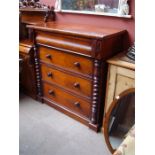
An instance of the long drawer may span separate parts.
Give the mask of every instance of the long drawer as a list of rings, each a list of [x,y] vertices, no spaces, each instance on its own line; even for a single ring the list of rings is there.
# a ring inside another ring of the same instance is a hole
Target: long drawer
[[[78,37],[74,35],[72,36],[62,34],[50,33],[38,31],[36,35],[36,40],[37,44],[41,44],[50,46],[63,49],[83,55],[90,57],[91,57],[92,51],[92,39],[88,38]]]
[[[61,67],[77,72],[84,74],[86,74],[90,76],[92,76],[93,72],[93,61],[88,58],[84,58],[86,57],[76,55],[63,52],[58,50],[54,50],[54,49],[41,46],[39,46],[40,59],[45,62],[48,63]]]
[[[47,66],[48,65],[42,64],[41,63],[41,67],[42,79],[43,80],[50,82],[55,83],[66,88],[68,88],[72,91],[74,91],[81,94],[82,95],[84,95],[88,97],[91,97],[92,81],[85,79],[80,78],[76,76],[68,74],[58,70],[52,68]]]
[[[78,98],[52,85],[46,84],[48,83],[43,83],[43,89],[44,97],[51,100],[52,101],[53,101],[62,106],[78,114],[87,118],[91,117],[90,116],[90,107],[91,109],[90,103]]]

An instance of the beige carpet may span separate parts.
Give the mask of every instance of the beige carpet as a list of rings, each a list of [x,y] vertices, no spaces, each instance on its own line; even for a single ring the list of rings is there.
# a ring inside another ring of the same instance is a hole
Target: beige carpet
[[[105,143],[103,135],[100,133],[96,133],[91,130],[86,126],[65,115],[46,105],[36,101],[24,95],[20,96],[19,112],[20,120],[19,124],[20,132],[19,138],[20,146],[19,154],[22,155],[110,155],[110,154]]]

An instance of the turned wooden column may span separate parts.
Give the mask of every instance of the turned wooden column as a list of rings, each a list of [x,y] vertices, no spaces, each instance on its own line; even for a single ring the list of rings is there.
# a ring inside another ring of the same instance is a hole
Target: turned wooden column
[[[92,103],[92,111],[91,122],[94,124],[98,123],[97,122],[97,113],[98,99],[99,95],[98,97],[99,93],[99,72],[100,64],[99,60],[95,60],[94,63],[94,71],[93,84],[93,88]]]
[[[34,45],[33,49],[34,47],[34,57],[35,65],[36,79],[37,94],[37,99],[42,102],[42,98],[41,100],[42,94],[41,79],[40,67],[39,62],[38,54],[37,47]]]

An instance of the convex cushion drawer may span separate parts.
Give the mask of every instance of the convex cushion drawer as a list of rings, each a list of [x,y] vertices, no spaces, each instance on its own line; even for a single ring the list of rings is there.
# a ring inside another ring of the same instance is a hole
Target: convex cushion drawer
[[[54,47],[71,51],[75,53],[81,53],[82,55],[91,56],[92,50],[92,40],[87,38],[77,37],[76,35],[72,36],[67,36],[63,34],[54,33],[50,33],[44,32],[39,31],[37,34],[36,38],[36,42],[39,44],[47,45],[50,46]]]
[[[53,83],[57,84],[66,88],[68,88],[71,90],[69,91],[74,91],[81,94],[82,95],[84,95],[88,97],[91,97],[92,82],[93,81],[89,80],[75,76],[72,74],[73,75],[57,70],[52,68],[44,64],[41,64],[41,66],[42,80],[43,80]]]
[[[58,50],[54,50],[54,49],[41,46],[39,46],[40,57],[41,61],[55,65],[60,66],[58,67],[63,67],[67,69],[81,73],[86,74],[91,76],[93,73],[93,62],[89,59],[82,56],[80,56],[63,52]]]
[[[89,118],[90,114],[90,107],[91,109],[90,103],[86,101],[72,95],[63,90],[62,90],[59,88],[49,84],[45,83],[43,83],[43,90],[44,96],[46,99],[50,99],[50,100],[55,102],[60,105],[65,107],[66,108],[87,118]]]

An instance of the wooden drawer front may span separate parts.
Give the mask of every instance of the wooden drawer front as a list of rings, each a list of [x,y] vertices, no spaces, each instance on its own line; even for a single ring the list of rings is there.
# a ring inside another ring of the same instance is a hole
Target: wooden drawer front
[[[64,67],[81,73],[89,75],[92,75],[93,66],[93,62],[89,59],[79,56],[66,53],[56,50],[53,49],[40,46],[39,48],[40,54],[40,59],[45,62],[60,66],[60,67]]]
[[[80,54],[85,55],[90,57],[92,52],[92,40],[90,39],[83,38],[75,36],[71,36],[63,34],[50,33],[38,31],[36,37],[36,39],[37,43],[47,45],[54,47],[55,47],[67,50],[76,52]]]
[[[43,86],[44,97],[45,97],[68,109],[75,112],[76,113],[86,117],[89,118],[90,110],[90,103],[87,102],[76,97],[71,95],[68,93],[53,86],[46,83],[44,83]]]
[[[56,83],[63,86],[80,93],[89,97],[91,96],[91,81],[84,79],[68,74],[65,73],[54,69],[46,66],[46,65],[43,64],[41,65],[42,79],[50,82]]]

